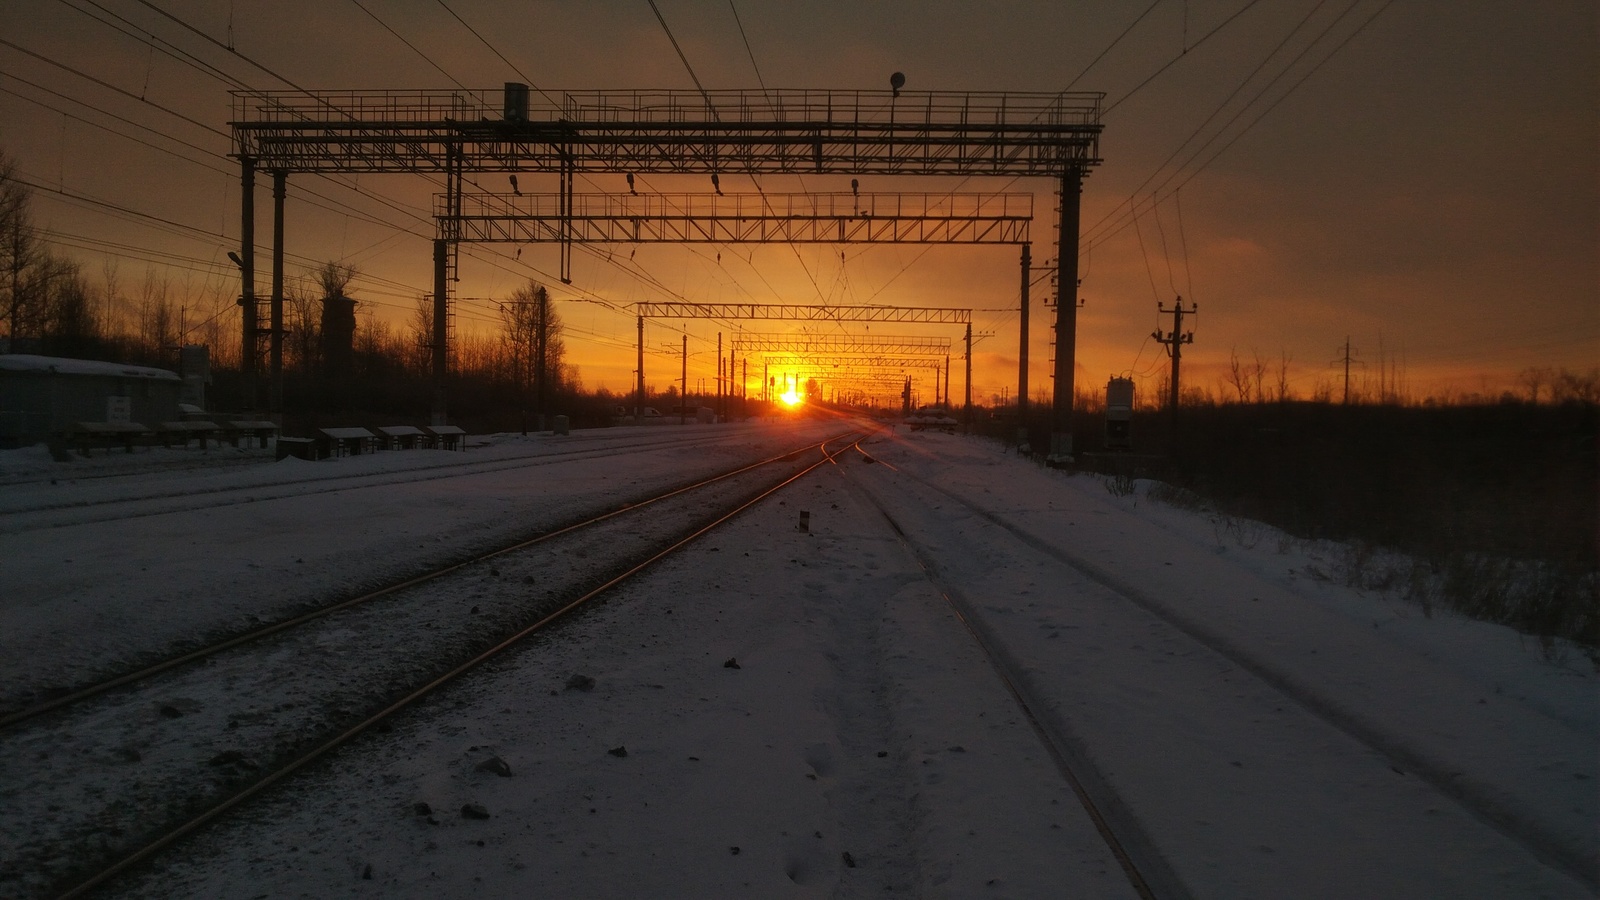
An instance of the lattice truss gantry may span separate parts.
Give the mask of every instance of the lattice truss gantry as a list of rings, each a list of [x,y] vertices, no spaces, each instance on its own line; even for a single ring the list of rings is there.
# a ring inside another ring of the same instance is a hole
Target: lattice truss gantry
[[[509,171],[736,173],[1055,176],[1067,168],[1097,165],[1102,93],[932,92],[801,90],[695,92],[636,90],[529,93],[525,86],[508,84],[504,90],[338,91],[234,91],[232,96],[235,154],[267,170],[293,172],[466,172]]]
[[[254,172],[271,171],[275,184],[275,226],[281,236],[283,184],[289,173],[404,173],[445,175],[447,232],[435,242],[434,331],[435,420],[443,421],[443,382],[447,364],[448,300],[455,246],[465,225],[462,184],[470,172],[559,172],[556,214],[563,219],[561,278],[570,278],[570,248],[576,237],[574,181],[579,173],[673,173],[721,175],[814,174],[941,176],[1036,176],[1058,180],[1060,227],[1057,233],[1060,284],[1075,292],[1081,184],[1090,167],[1098,165],[1103,93],[912,92],[803,90],[702,92],[621,90],[530,94],[527,85],[507,83],[502,90],[233,92],[233,155],[241,161],[243,378],[246,403],[253,406],[259,337],[255,291]],[[1009,242],[1023,245],[1023,304],[1019,400],[1025,398],[1027,247],[1025,235],[989,241],[1016,223],[1009,219],[960,231],[922,216],[908,233],[893,224],[880,230],[858,213],[849,242],[882,241],[916,235],[919,242]],[[1070,458],[1076,302],[1057,302],[1052,457]],[[723,304],[716,318],[787,318],[799,321],[913,321],[966,323],[970,345],[970,311],[882,309],[844,319],[837,308],[767,305],[767,312],[800,312],[800,316],[755,314],[754,304]],[[280,382],[281,239],[275,235],[272,343],[274,383]],[[640,304],[663,316],[679,317],[690,304]],[[814,227],[845,234],[851,223],[818,215]],[[770,240],[799,241],[791,232],[775,231]],[[599,216],[611,228],[624,227],[617,216]],[[758,240],[766,223],[742,234]],[[645,312],[639,318],[641,359]]]
[[[527,194],[471,193],[435,196],[435,217],[445,238],[478,243],[669,243],[1027,244],[1033,211],[1032,193],[829,193]]]
[[[970,330],[973,310],[936,307],[904,307],[890,306],[727,303],[668,302],[641,302],[634,305],[640,319],[663,318],[744,320],[776,320],[810,322],[888,322],[968,325]]]
[[[737,353],[844,354],[864,353],[873,354],[908,354],[949,355],[951,343],[948,337],[912,335],[822,334],[794,333],[755,333],[741,332],[732,336],[731,347]]]
[[[875,371],[902,372],[909,369],[915,370],[943,368],[944,360],[933,356],[913,357],[894,357],[863,355],[857,356],[814,356],[777,353],[773,354],[761,354],[762,362],[768,366],[786,369],[831,370],[851,371],[866,369]]]

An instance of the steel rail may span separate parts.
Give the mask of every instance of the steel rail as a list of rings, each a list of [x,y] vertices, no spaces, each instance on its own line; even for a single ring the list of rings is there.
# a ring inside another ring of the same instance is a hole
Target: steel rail
[[[1097,802],[1092,794],[1108,795],[1109,789],[1091,790],[1079,768],[1088,768],[1087,764],[1075,763],[1070,745],[1034,711],[1048,706],[1030,698],[1017,669],[990,635],[969,614],[959,592],[940,579],[935,563],[914,544],[899,523],[875,497],[846,475],[846,480],[885,520],[901,545],[920,567],[926,580],[940,595],[978,647],[989,667],[999,679],[1073,793],[1140,900],[1180,900],[1189,896],[1183,885],[1153,850],[1142,853],[1142,865],[1134,859],[1127,846],[1129,839],[1148,845],[1142,834],[1119,836],[1101,802]],[[1138,832],[1136,824],[1126,820],[1119,830]],[[869,461],[878,462],[859,448],[859,441],[856,448]],[[1162,886],[1159,893],[1151,886],[1153,880]]]
[[[742,502],[732,509],[654,554],[423,685],[412,690],[383,708],[157,838],[58,896],[63,900],[80,897],[139,864],[150,859],[182,839],[286,779],[303,768],[337,749],[386,719],[429,695],[634,576],[826,463],[831,463],[845,448],[829,454],[827,444],[841,438],[831,438],[819,443],[823,457],[779,483]],[[858,437],[848,445],[857,445],[862,438]]]
[[[1421,780],[1494,830],[1528,850],[1531,855],[1553,869],[1573,877],[1592,891],[1600,886],[1600,874],[1594,866],[1592,843],[1587,853],[1536,822],[1505,807],[1492,792],[1421,752],[1411,749],[1376,725],[1363,719],[1274,666],[1255,657],[1216,630],[1163,606],[1142,590],[1110,570],[1044,540],[1023,527],[929,479],[902,470],[903,475],[952,500],[980,518],[1004,530],[1023,545],[1065,565],[1258,679],[1312,716]]]
[[[88,686],[0,717],[0,729],[8,728],[42,715],[148,679],[154,676],[324,617],[439,578],[473,565],[590,527],[620,515],[639,510],[659,502],[777,462],[788,460],[814,446],[824,446],[838,436],[814,444],[810,443],[714,476],[676,487],[643,500],[626,504],[598,515],[546,531],[447,565],[305,613],[252,629],[232,637]]]
[[[253,492],[245,502],[295,498],[325,493],[383,487],[396,483],[413,483],[531,468],[558,463],[706,443],[741,436],[733,434],[701,435],[645,444],[571,448],[528,457],[490,460],[474,459],[415,469],[363,473],[331,472],[317,477],[289,481],[148,494],[87,502],[66,502],[0,511],[3,515],[22,515],[76,509],[90,509],[128,503],[138,503],[239,492]],[[238,504],[226,502],[118,516],[112,516],[69,523],[67,527],[176,512],[218,508]],[[330,486],[278,496],[262,496],[267,492],[282,488],[334,481]],[[126,477],[129,473],[121,472],[94,477]],[[403,453],[407,451],[377,451],[383,453]]]

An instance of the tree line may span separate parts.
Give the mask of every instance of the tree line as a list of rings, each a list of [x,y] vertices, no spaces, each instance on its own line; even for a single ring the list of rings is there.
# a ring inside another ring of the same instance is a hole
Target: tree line
[[[20,179],[14,161],[0,153],[0,352],[28,353],[175,368],[181,346],[197,344],[208,347],[213,385],[210,395],[214,408],[239,409],[249,406],[239,392],[242,354],[237,280],[151,267],[131,282],[113,261],[94,272],[59,252],[34,220],[31,189]],[[283,356],[285,414],[314,419],[365,414],[416,417],[427,414],[432,392],[433,299],[422,295],[400,325],[381,318],[355,294],[360,272],[346,263],[331,261],[285,279]],[[512,419],[499,424],[508,428],[574,406],[596,406],[596,398],[583,398],[579,370],[568,361],[559,311],[545,286],[531,280],[498,303],[498,330],[451,335],[449,393],[453,413]],[[266,375],[265,352],[257,362],[258,377]]]

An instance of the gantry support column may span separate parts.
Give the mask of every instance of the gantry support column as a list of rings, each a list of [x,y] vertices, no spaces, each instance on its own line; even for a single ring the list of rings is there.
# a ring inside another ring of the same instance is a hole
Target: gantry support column
[[[440,425],[447,424],[445,385],[447,370],[447,265],[450,242],[441,238],[434,241],[434,274],[432,362],[433,392],[431,415],[431,424]]]
[[[1030,335],[1029,331],[1031,260],[1031,246],[1023,243],[1020,257],[1021,281],[1019,331],[1018,424],[1017,446],[1019,454],[1031,453],[1028,429],[1029,351]]]
[[[271,420],[281,426],[283,422],[283,379],[284,227],[284,211],[287,171],[275,170],[273,176],[274,221],[272,269],[272,291],[270,300],[269,367],[270,379],[268,407]]]
[[[1058,283],[1052,427],[1048,463],[1059,465],[1071,463],[1073,458],[1072,423],[1074,389],[1076,329],[1080,200],[1084,170],[1080,163],[1069,163],[1061,178],[1060,227],[1058,233]]]
[[[256,409],[256,369],[258,346],[257,308],[254,281],[255,277],[254,236],[255,217],[254,212],[255,162],[252,157],[241,157],[241,243],[239,265],[241,272],[241,295],[240,300],[242,325],[241,348],[241,411],[250,411]]]

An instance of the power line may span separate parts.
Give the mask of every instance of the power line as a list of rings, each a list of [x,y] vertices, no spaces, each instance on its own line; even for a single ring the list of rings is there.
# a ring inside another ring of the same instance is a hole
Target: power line
[[[1392,4],[1394,0],[1387,0],[1384,4],[1334,47],[1242,129],[1233,135],[1227,142],[1168,191],[1161,198],[1156,195],[1193,161],[1215,138],[1209,140],[1199,148],[1152,192],[1148,202],[1155,203],[1179,190],[1203,171],[1247,132],[1274,110],[1277,106],[1369,26]],[[1119,216],[1120,225],[1093,235],[1085,235],[1083,242],[1089,246],[1100,245],[1127,228],[1131,222]],[[1265,93],[1265,88],[1233,118],[1238,117]],[[1314,46],[1328,33],[1326,29],[1310,46]],[[1290,65],[1302,58],[1310,50],[1308,46]],[[1282,75],[1287,73],[1287,68],[1270,82],[1275,83]],[[1102,222],[1110,218],[1109,214]]]
[[[466,86],[444,69],[430,57],[369,9],[359,0],[350,0],[351,3],[376,22],[383,28],[450,81],[463,90],[468,90]]]
[[[654,0],[647,1],[698,91],[704,100],[708,110],[714,119],[720,120],[714,105],[705,89],[698,78]]]
[[[1316,4],[1261,61],[1213,110],[1129,195],[1130,201],[1165,169],[1228,105],[1309,21],[1327,0],[1319,0]],[[1106,218],[1085,230],[1085,236],[1090,236]],[[1287,71],[1296,62],[1292,59],[1283,71]],[[1225,130],[1231,120],[1218,131]],[[1277,78],[1283,77],[1281,71]]]
[[[1116,101],[1103,109],[1102,116],[1108,115],[1118,106],[1125,102],[1186,56],[1189,51],[1196,49],[1225,28],[1244,13],[1255,6],[1260,0],[1250,0],[1244,6],[1193,44],[1138,84]]]

